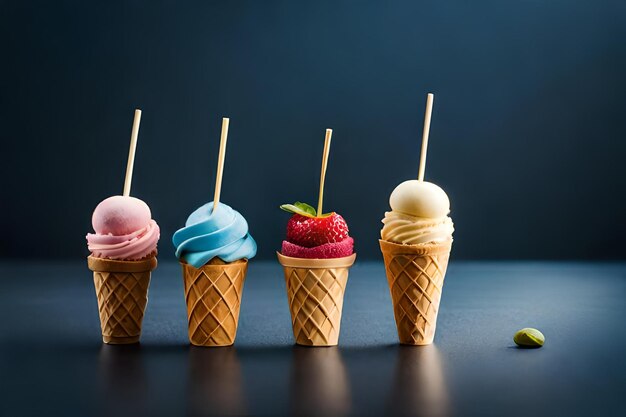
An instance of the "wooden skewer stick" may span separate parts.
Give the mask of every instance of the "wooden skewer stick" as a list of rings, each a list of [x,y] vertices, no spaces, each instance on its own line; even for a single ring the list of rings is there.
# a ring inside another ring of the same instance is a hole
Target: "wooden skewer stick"
[[[434,97],[433,93],[428,93],[427,98],[422,141],[420,161],[418,177],[418,181],[423,181],[425,172],[427,151],[430,126],[433,105]]]
[[[317,210],[317,217],[321,217],[323,213],[322,214],[323,195],[325,178],[327,166],[332,135],[332,129],[326,129],[324,148],[322,160],[321,175],[320,179],[319,194]]]
[[[131,135],[131,139],[125,179],[124,183],[123,196],[128,197],[130,193],[133,173],[135,154],[139,130],[141,118],[142,113],[140,109],[135,109],[134,120]]]
[[[221,188],[223,173],[224,162],[227,142],[229,123],[229,118],[223,118],[219,151],[218,160],[215,190],[213,205],[213,212],[217,209],[219,202],[221,192]]]

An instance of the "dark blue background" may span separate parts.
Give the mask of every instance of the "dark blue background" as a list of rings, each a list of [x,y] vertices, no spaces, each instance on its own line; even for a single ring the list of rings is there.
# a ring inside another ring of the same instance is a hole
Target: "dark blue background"
[[[221,117],[231,117],[222,199],[244,214],[259,245],[259,257],[271,258],[283,238],[287,216],[277,205],[298,200],[315,203],[325,127],[334,130],[325,197],[325,209],[338,211],[348,220],[360,258],[380,258],[377,239],[389,194],[400,181],[416,177],[425,97],[429,90],[436,94],[426,177],[449,192],[456,229],[453,258],[625,258],[624,234],[626,130],[626,4],[622,1],[332,2],[211,2],[149,1],[69,2],[1,1],[0,132],[2,142],[1,257],[81,257],[87,254],[84,236],[90,229],[90,214],[99,201],[122,190],[133,109],[140,106],[143,112],[132,194],[147,201],[162,228],[161,259],[173,259],[170,237],[194,208],[212,199]]]

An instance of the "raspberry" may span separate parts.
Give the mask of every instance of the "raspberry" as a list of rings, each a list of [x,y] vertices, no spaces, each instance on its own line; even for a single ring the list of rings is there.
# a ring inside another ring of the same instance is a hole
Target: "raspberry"
[[[308,248],[291,243],[287,241],[283,241],[281,253],[285,256],[297,258],[325,259],[332,258],[337,258],[349,256],[353,253],[353,248],[354,242],[353,238],[349,237],[339,242],[323,244],[312,248]]]
[[[348,227],[342,216],[336,213],[332,213],[329,217],[309,217],[298,214],[294,214],[290,219],[287,226],[287,241],[301,247],[310,248],[330,243],[337,243],[345,240],[348,236]]]

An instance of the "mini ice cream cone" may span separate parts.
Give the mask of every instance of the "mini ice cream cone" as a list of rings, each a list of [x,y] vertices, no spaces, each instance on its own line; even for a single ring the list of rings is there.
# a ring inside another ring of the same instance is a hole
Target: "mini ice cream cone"
[[[113,260],[88,256],[88,268],[93,271],[95,288],[98,302],[103,341],[109,344],[127,344],[139,342],[144,313],[148,298],[148,289],[152,271],[157,267],[157,259],[153,256],[143,260],[135,261],[127,261]]]
[[[297,344],[308,346],[337,346],[339,337],[344,293],[350,268],[355,260],[356,254],[347,257],[323,259],[293,258],[277,253],[279,261],[284,269],[288,299],[291,314],[294,337]]]
[[[452,240],[439,244],[417,245],[406,245],[380,240],[380,246],[384,258],[386,273],[390,290],[399,339],[401,344],[420,345],[432,344],[435,334],[437,317],[442,290],[451,248]]]
[[[229,346],[235,342],[243,288],[248,263],[247,258],[227,263],[218,258],[214,258],[198,269],[182,261],[185,296],[187,306],[190,343],[197,346]]]

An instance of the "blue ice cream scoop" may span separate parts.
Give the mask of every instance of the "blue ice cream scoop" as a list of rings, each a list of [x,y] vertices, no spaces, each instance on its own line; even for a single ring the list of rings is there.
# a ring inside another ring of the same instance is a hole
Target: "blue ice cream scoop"
[[[209,202],[195,210],[188,218],[184,227],[174,233],[172,240],[176,250],[175,254],[181,260],[197,268],[201,267],[214,257],[218,257],[225,262],[233,262],[244,258],[251,259],[257,254],[257,244],[248,232],[248,224],[241,214],[227,205],[219,202],[215,211],[213,211],[213,202]]]

